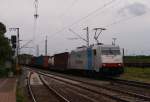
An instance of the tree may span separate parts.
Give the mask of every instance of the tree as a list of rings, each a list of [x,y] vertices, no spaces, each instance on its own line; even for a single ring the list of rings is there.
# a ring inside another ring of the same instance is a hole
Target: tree
[[[12,52],[11,47],[9,41],[10,40],[3,35],[6,33],[6,28],[4,24],[0,22],[0,65],[4,64],[4,62],[8,59],[10,59],[11,53]]]
[[[2,34],[3,36],[6,32],[6,26],[2,23],[0,21],[0,36]]]

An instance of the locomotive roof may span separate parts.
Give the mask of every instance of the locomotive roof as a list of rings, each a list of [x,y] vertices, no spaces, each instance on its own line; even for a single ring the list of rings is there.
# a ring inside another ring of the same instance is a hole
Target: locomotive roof
[[[99,47],[97,46],[104,47],[120,47],[117,45],[105,44],[106,45],[102,44],[104,45],[94,45],[94,47]]]
[[[102,47],[113,48],[116,47],[114,48],[119,48],[118,44],[117,46],[113,45],[107,44],[104,45],[104,44],[100,45],[91,45],[90,48],[95,49],[97,49],[97,47]],[[83,51],[87,50],[87,47],[83,46],[84,47],[77,47],[77,49],[70,51],[73,52]]]

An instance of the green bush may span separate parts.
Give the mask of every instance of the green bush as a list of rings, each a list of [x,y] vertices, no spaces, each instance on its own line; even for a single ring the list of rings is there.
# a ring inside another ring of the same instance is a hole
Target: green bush
[[[8,74],[9,70],[10,69],[6,68],[2,67],[4,68],[0,67],[0,77],[6,77]]]
[[[134,80],[146,82],[150,83],[150,68],[140,68],[132,67],[128,67],[126,68],[125,69],[124,75],[123,73],[121,76],[121,77],[129,80]]]
[[[23,93],[22,93],[20,88],[17,88],[17,94],[16,92],[17,99],[16,97],[16,102],[25,102],[24,99]]]

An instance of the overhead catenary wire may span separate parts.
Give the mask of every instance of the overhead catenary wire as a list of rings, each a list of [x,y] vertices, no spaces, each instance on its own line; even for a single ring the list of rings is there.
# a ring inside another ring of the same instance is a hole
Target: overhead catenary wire
[[[58,34],[68,28],[78,23],[92,15],[99,11],[105,9],[103,8],[107,7],[116,1],[117,0],[112,0],[106,3],[102,6],[96,9],[85,16],[81,18],[75,22],[69,25],[54,33],[52,34],[54,35],[48,36],[46,36],[52,38],[53,37],[57,34]],[[42,40],[37,43],[39,43],[44,41],[43,38]],[[77,2],[77,1],[76,0],[76,2]]]
[[[91,16],[97,12],[104,9],[105,7],[109,6],[117,0],[112,0],[110,1],[102,6],[103,7],[100,7],[93,11],[88,14],[75,22],[70,25],[71,26],[72,26],[84,20],[90,16]]]
[[[111,0],[111,1],[103,5],[102,7],[98,8],[92,12],[91,12],[87,15],[83,17],[75,22],[69,25],[54,33],[53,34],[54,36],[59,33],[72,26],[82,21],[83,20],[84,20],[90,16],[101,10],[102,10],[106,7],[109,6],[116,1],[118,0]],[[127,17],[129,18],[122,19],[118,21],[116,21],[108,25],[104,26],[105,27],[109,27],[122,22],[125,21],[126,21],[133,18],[140,16],[138,15],[137,16]],[[141,16],[143,15],[139,15]],[[51,37],[52,37],[52,36],[51,35]]]
[[[69,31],[76,35],[77,37],[87,42],[87,40],[82,37],[71,29],[70,27],[69,30]]]
[[[20,47],[20,49],[25,48],[28,44],[32,42],[32,40],[29,40],[29,41]]]
[[[85,16],[79,19],[73,23],[69,25],[64,27],[58,31],[52,34],[54,35],[50,37],[52,37],[56,35],[57,34],[58,34],[68,28],[82,21],[82,20],[86,20],[85,19],[99,11],[104,9],[105,7],[109,6],[115,2],[117,0],[112,0],[106,3],[102,6],[96,9]]]
[[[102,6],[102,7],[97,8],[97,9],[92,12],[91,12],[85,16],[81,18],[75,22],[69,25],[64,27],[60,30],[54,33],[53,32],[53,36],[52,35],[49,37],[52,37],[61,32],[70,27],[82,21],[83,20],[84,20],[90,16],[94,14],[100,10],[101,10],[110,5],[116,1],[118,0],[112,0],[110,1]],[[130,17],[116,21],[108,25],[104,26],[105,27],[109,27],[113,25],[117,24],[121,22],[126,21],[130,19],[137,17],[135,15],[134,17]]]
[[[135,15],[135,16],[132,16],[116,21],[115,21],[114,22],[103,27],[110,27],[114,25],[119,24],[123,22],[142,16],[143,16],[148,13],[148,12],[142,15]],[[150,11],[149,11],[150,12]]]
[[[71,4],[72,5],[70,5],[66,8],[65,12],[64,12],[59,16],[61,17],[65,16],[68,12],[70,12],[72,8],[78,1],[79,0],[73,0]]]
[[[53,33],[56,34],[57,34],[63,31],[71,26],[72,26],[82,21],[82,20],[86,20],[85,19],[92,15],[96,13],[97,11],[94,13],[91,12],[91,13],[90,12],[87,16],[83,17],[75,22],[71,24],[70,25],[63,28],[57,32]],[[139,15],[138,16],[132,16],[119,20],[117,20],[105,26],[102,27],[110,27],[117,24],[121,23],[125,21],[127,21],[134,18],[139,17]],[[56,35],[54,35],[49,36],[52,37]],[[90,16],[89,14],[90,14],[92,14]],[[140,16],[144,16],[142,15],[140,15]],[[106,7],[105,5],[104,8]],[[112,0],[112,1],[113,1],[114,0]],[[112,3],[111,2],[111,4],[112,4]]]

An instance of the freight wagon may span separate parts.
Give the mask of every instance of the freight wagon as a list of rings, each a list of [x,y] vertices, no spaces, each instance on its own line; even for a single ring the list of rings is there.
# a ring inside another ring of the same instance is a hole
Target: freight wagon
[[[31,60],[33,56],[31,55],[25,54],[21,54],[23,55],[19,55],[19,64],[25,65],[29,65],[31,62]]]
[[[31,63],[30,67],[31,66],[32,66],[40,68],[48,69],[49,67],[48,59],[49,61],[49,56],[40,56],[38,57],[33,57]]]
[[[68,52],[64,52],[64,53],[55,54],[54,56],[49,57],[49,61],[48,61],[50,69],[57,70],[58,70],[62,71],[67,69],[68,63],[69,53]]]

